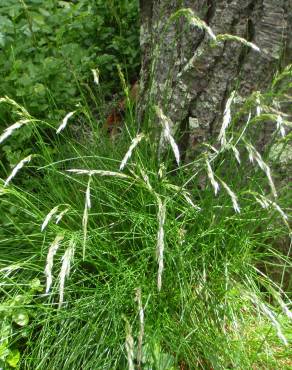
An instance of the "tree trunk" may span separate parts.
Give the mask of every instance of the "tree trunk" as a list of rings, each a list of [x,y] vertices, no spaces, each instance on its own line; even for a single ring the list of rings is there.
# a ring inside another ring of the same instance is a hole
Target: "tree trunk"
[[[160,105],[177,129],[181,124],[189,134],[187,140],[192,146],[213,136],[218,130],[226,101],[232,91],[236,90],[239,95],[244,97],[257,90],[263,91],[267,87],[280,63],[286,63],[291,55],[291,40],[287,39],[292,27],[292,0],[181,0],[140,0],[142,61],[140,95],[140,105],[138,111],[140,122],[145,118],[146,107],[154,103]],[[255,44],[260,48],[259,52],[239,42],[227,40],[212,46],[211,40],[207,32],[191,24],[182,16],[172,21],[168,18],[181,8],[189,8],[212,29],[215,34],[229,34],[239,36]]]

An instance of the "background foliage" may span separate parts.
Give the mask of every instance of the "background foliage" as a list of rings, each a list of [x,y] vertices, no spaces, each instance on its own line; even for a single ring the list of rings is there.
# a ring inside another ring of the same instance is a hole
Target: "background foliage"
[[[116,65],[121,64],[130,81],[136,80],[139,66],[138,17],[138,0],[81,0],[77,1],[33,0],[7,0],[0,2],[0,96],[8,95],[27,108],[34,117],[43,118],[50,122],[55,122],[59,120],[69,111],[74,109],[81,101],[94,107],[97,89],[94,85],[91,69],[99,69],[103,90],[103,95],[106,99],[110,99],[113,93],[119,90],[119,81],[117,74]],[[10,165],[15,165],[24,155],[22,148],[28,145],[32,132],[28,129],[16,136],[13,141],[1,148],[0,156],[4,154]],[[13,122],[13,116],[2,108],[0,114],[0,125],[1,131]]]

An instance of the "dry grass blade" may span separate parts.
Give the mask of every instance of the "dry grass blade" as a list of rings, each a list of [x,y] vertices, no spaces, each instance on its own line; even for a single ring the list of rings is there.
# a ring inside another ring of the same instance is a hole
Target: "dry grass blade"
[[[0,98],[0,103],[5,103],[9,104],[14,107],[15,107],[18,115],[24,117],[31,117],[27,110],[22,106],[20,105],[15,101],[7,96]]]
[[[274,208],[280,215],[283,221],[290,231],[290,227],[288,221],[288,217],[278,204],[263,196],[259,194],[255,194],[257,195],[254,195],[256,201],[260,204],[262,208],[267,209],[270,207]]]
[[[257,93],[256,98],[256,116],[260,116],[262,112],[261,102],[259,93]]]
[[[60,211],[60,214],[56,216],[56,224],[58,224],[66,213],[69,211],[69,208],[64,209],[61,213]]]
[[[139,170],[141,174],[143,181],[146,185],[147,189],[152,193],[155,193],[152,186],[151,186],[148,175],[147,174],[142,167],[139,167]]]
[[[285,315],[291,320],[292,320],[292,312],[285,303],[282,298],[280,294],[275,290],[272,291],[273,297],[274,298],[275,298],[279,305],[282,309]],[[292,302],[291,300],[290,300],[289,301],[290,306]]]
[[[170,17],[170,20],[174,19],[182,15],[186,17],[190,24],[194,25],[194,26],[206,31],[208,35],[209,35],[211,39],[216,40],[216,37],[213,31],[212,30],[203,20],[196,16],[192,9],[188,8],[184,8],[179,10]]]
[[[241,163],[240,156],[240,154],[237,148],[233,145],[231,145],[231,149],[233,152],[236,159],[239,164]]]
[[[185,199],[187,202],[189,204],[194,208],[198,210],[199,212],[201,209],[201,208],[193,203],[192,199],[191,198],[189,193],[185,191],[183,191],[182,194]]]
[[[281,324],[277,321],[275,313],[263,302],[259,300],[257,296],[255,294],[251,293],[252,294],[248,294],[248,297],[255,306],[258,307],[261,312],[269,319],[271,323],[274,327],[276,331],[276,333],[278,337],[282,342],[285,346],[288,346],[288,342],[286,338],[282,332]]]
[[[32,155],[29,155],[23,159],[15,166],[10,175],[6,180],[4,184],[4,187],[8,186],[8,185],[13,178],[15,177],[18,172],[25,164],[30,162],[32,158]]]
[[[278,115],[277,118],[276,122],[277,128],[277,130],[279,130],[281,136],[284,137],[285,137],[286,134],[285,129],[283,123],[283,119],[281,115]]]
[[[260,303],[260,308],[261,308],[263,313],[269,318],[276,331],[276,333],[278,337],[282,342],[285,346],[288,346],[288,342],[282,331],[281,325],[280,324],[277,320],[275,316],[274,312],[271,311],[264,303]]]
[[[193,203],[192,198],[191,200],[191,195],[188,191],[183,188],[173,184],[166,184],[167,188],[173,189],[174,190],[178,193],[182,195],[185,199],[187,203],[191,205],[191,206],[199,211],[201,210],[201,208]]]

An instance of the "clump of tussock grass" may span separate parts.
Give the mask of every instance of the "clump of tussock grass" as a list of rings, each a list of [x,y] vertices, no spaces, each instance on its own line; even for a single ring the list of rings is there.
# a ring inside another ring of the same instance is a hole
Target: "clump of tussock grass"
[[[0,242],[0,272],[4,277],[1,287],[5,295],[15,296],[22,291],[22,284],[33,276],[42,280],[43,291],[50,294],[37,296],[37,311],[26,330],[27,340],[22,348],[21,365],[22,369],[64,368],[103,369],[134,368],[137,363],[146,368],[188,367],[224,369],[228,367],[240,368],[267,367],[274,368],[283,356],[291,356],[289,332],[291,316],[291,299],[280,283],[273,281],[258,267],[262,264],[269,264],[276,255],[287,271],[291,266],[291,259],[276,248],[278,239],[285,238],[290,231],[286,215],[289,205],[283,202],[281,189],[277,189],[277,199],[270,181],[272,170],[265,153],[257,150],[250,140],[250,131],[268,112],[265,96],[260,96],[260,103],[247,100],[234,115],[235,104],[228,104],[222,124],[220,144],[217,148],[218,139],[206,146],[206,151],[191,163],[183,164],[173,172],[173,153],[178,164],[178,157],[166,126],[162,127],[162,134],[168,138],[169,148],[163,149],[158,160],[157,155],[159,144],[146,140],[135,141],[135,128],[127,127],[129,134],[121,143],[121,147],[111,145],[110,158],[106,158],[98,141],[93,155],[89,156],[83,145],[73,142],[53,141],[58,155],[55,159],[47,154],[45,143],[38,137],[44,163],[33,168],[42,179],[33,193],[20,187],[8,187],[1,191],[2,209],[8,212],[7,224]],[[58,222],[50,222],[63,212],[61,206],[69,209]],[[63,235],[62,243],[57,247],[55,242],[58,235]],[[166,122],[167,117],[159,110],[158,117]],[[65,147],[70,156],[67,160],[62,157]],[[253,158],[255,166],[250,166],[249,155]],[[256,112],[256,104],[261,104],[261,112]],[[56,285],[52,283],[53,275],[58,277]],[[17,208],[14,214],[8,210],[13,206]],[[243,125],[235,126],[244,116]],[[14,344],[21,337],[15,335]],[[20,270],[14,266],[26,266]],[[86,208],[86,231],[84,220]]]

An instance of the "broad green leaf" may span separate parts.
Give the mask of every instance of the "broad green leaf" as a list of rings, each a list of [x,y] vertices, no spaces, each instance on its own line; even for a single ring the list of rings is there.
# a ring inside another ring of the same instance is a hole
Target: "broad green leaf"
[[[12,317],[12,320],[18,325],[23,327],[24,326],[28,324],[29,320],[29,316],[26,311],[27,310],[21,309],[20,309],[16,311],[15,312]]]
[[[18,363],[20,359],[20,354],[19,350],[15,349],[10,351],[8,356],[6,360],[9,365],[14,368],[16,368]]]
[[[0,360],[5,360],[9,353],[8,345],[8,341],[4,341],[6,342],[1,342],[0,347]]]
[[[43,288],[41,287],[41,283],[39,279],[38,278],[34,278],[30,283],[30,288],[34,291],[42,291]]]

